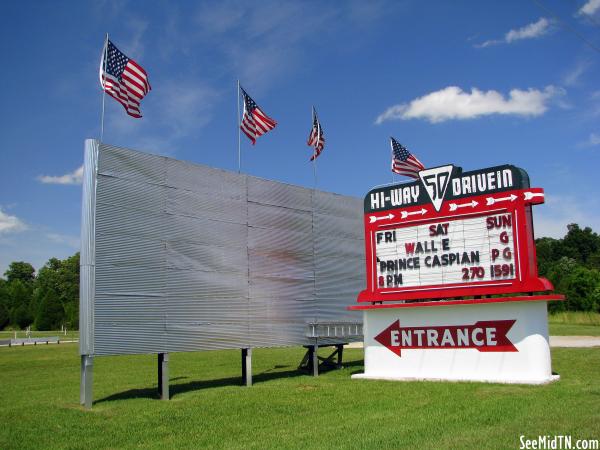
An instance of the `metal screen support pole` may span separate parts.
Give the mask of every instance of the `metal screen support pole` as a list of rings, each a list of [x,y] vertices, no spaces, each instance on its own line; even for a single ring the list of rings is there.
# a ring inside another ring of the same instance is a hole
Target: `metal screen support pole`
[[[319,369],[318,348],[318,344],[314,344],[312,347],[312,351],[310,357],[311,357],[311,361],[313,373],[313,376],[318,377],[319,373]]]
[[[339,369],[343,367],[343,354],[344,344],[340,344],[338,345],[337,346],[338,353],[337,356],[337,368]]]
[[[91,409],[93,401],[92,391],[93,383],[93,355],[81,355],[81,370],[80,393],[80,404],[85,406],[86,409]]]
[[[242,348],[242,381],[244,385],[249,387],[252,386],[252,348]]]
[[[97,167],[99,148],[99,141],[87,139],[85,143],[82,204],[81,234],[80,273],[80,287],[79,322],[80,328],[79,351],[81,359],[80,403],[88,409],[92,407],[93,364],[94,344],[95,339],[94,330],[95,265],[95,212]]]
[[[169,371],[168,367],[169,359],[169,353],[158,353],[158,392],[161,400],[169,400]]]

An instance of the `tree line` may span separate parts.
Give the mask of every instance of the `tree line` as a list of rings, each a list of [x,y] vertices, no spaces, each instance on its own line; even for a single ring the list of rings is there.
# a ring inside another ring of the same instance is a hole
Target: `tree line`
[[[541,238],[536,240],[536,244],[539,274],[549,279],[553,284],[557,293],[565,294],[567,300],[563,302],[549,302],[549,308],[551,312],[568,310],[600,312],[600,236],[589,227],[581,228],[576,224],[567,225],[568,232],[563,239]]]
[[[79,291],[79,252],[72,256],[63,260],[52,258],[36,273],[34,267],[26,262],[12,262],[4,274],[4,278],[0,278],[0,330],[6,327],[17,329],[23,329],[29,326],[38,330],[57,330],[63,328],[78,329]]]
[[[70,329],[78,329],[79,291],[79,252],[72,256],[63,260],[52,258],[36,273],[34,267],[26,262],[12,262],[0,282],[0,330],[6,327],[23,329],[29,326],[39,330],[57,330],[64,326]],[[567,302],[550,302],[550,311],[574,310],[600,312],[600,236],[588,227],[582,229],[576,224],[570,224],[566,235],[562,239],[542,238],[536,240],[539,274],[549,279],[554,285],[556,292],[567,295]]]

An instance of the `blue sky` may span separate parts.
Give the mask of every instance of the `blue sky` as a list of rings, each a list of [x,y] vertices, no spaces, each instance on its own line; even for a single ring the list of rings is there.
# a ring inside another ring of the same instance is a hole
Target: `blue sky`
[[[26,260],[39,269],[50,256],[63,258],[78,251],[81,189],[79,182],[84,139],[100,136],[101,93],[98,81],[98,65],[105,32],[124,53],[147,69],[153,89],[142,102],[143,119],[131,119],[114,100],[106,98],[105,142],[226,169],[237,170],[237,78],[265,112],[278,121],[276,129],[260,138],[253,148],[242,135],[242,170],[249,174],[305,186],[313,185],[310,149],[305,144],[311,125],[311,105],[317,106],[327,142],[317,164],[318,188],[361,198],[373,185],[391,182],[389,136],[394,136],[429,167],[453,162],[467,170],[511,162],[529,171],[533,186],[546,188],[547,204],[535,208],[536,235],[562,236],[572,221],[600,232],[600,186],[598,182],[600,151],[600,0],[472,1],[393,1],[297,2],[261,1],[175,2],[111,0],[87,2],[73,1],[5,2],[0,20],[3,97],[0,107],[0,274],[12,260]]]

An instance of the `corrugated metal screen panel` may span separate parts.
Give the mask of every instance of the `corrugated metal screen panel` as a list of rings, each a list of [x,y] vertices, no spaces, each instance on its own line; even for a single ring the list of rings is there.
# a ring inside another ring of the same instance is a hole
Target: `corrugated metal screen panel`
[[[167,184],[170,188],[167,195],[167,212],[171,215],[169,219],[170,228],[166,235],[168,254],[167,311],[168,344],[170,351],[190,351],[239,348],[245,346],[248,339],[248,266],[247,253],[246,176],[174,160],[169,160],[167,166]]]
[[[261,179],[253,177],[248,177],[248,201],[293,209],[302,210],[312,212],[312,199],[311,190],[297,186],[290,185],[274,181]]]
[[[167,351],[164,315],[165,317],[164,297],[160,295],[146,295],[142,292],[135,293],[132,291],[124,293],[96,293],[95,304],[95,350],[97,355],[147,353],[154,353]]]
[[[312,191],[307,189],[248,177],[248,204],[249,248],[248,252],[250,281],[249,288],[249,337],[253,346],[276,346],[297,345],[305,342],[305,324],[315,318],[316,307],[314,277]]]
[[[123,295],[132,294],[136,295],[141,293],[150,294],[158,293],[163,294],[166,280],[166,272],[164,267],[150,267],[142,265],[129,265],[121,266],[113,264],[98,264],[102,261],[98,260],[96,270],[96,289],[97,295],[101,294],[122,293]]]
[[[297,345],[308,343],[306,336],[306,324],[316,319],[316,302],[314,298],[284,297],[276,298],[262,298],[260,304],[251,309],[250,316],[249,338],[253,346],[258,347]]]
[[[363,239],[358,240],[350,238],[338,237],[322,235],[315,235],[314,240],[314,244],[315,254],[317,258],[330,256],[337,257],[342,257],[350,259],[359,259],[364,262],[365,249]],[[359,243],[363,246],[357,244]]]
[[[261,250],[275,253],[280,252],[284,252],[292,254],[303,254],[312,256],[313,252],[313,245],[310,239],[307,239],[307,234],[290,231],[283,233],[274,233],[273,230],[260,228],[248,227],[248,247],[251,249]]]
[[[313,279],[314,272],[313,259],[312,255],[304,253],[295,253],[280,251],[267,251],[263,249],[249,249],[249,264],[252,275],[260,275],[264,276]]]
[[[186,270],[169,270],[168,273],[166,289],[169,298],[181,297],[198,299],[199,303],[205,300],[219,299],[228,300],[218,303],[222,305],[222,309],[231,308],[238,302],[246,304],[248,295],[248,280],[247,273],[231,273],[209,272]]]
[[[246,183],[246,175],[242,175],[210,167],[197,165],[169,158],[166,161],[166,185],[179,190],[185,190],[216,197],[241,201],[245,203],[247,190]]]
[[[363,201],[362,199],[350,197],[332,193],[320,191],[314,191],[314,211],[335,216],[348,218],[362,222],[363,218]]]
[[[315,201],[315,216],[314,220],[315,230],[315,285],[317,301],[317,322],[362,322],[361,312],[347,310],[347,298],[355,298],[356,293],[364,289],[365,272],[364,263],[365,259],[364,254],[363,207],[362,200],[316,190],[314,197]],[[322,343],[336,342],[340,338],[319,338]],[[360,339],[355,337],[343,340],[350,341]]]
[[[97,204],[96,217],[96,239],[102,235],[130,236],[136,239],[141,238],[160,241],[163,240],[167,227],[166,218],[163,214],[147,212],[124,206],[116,206],[104,204]],[[101,189],[101,179],[98,180],[99,189]]]
[[[170,188],[167,191],[167,197],[166,212],[170,214],[232,222],[240,224],[246,224],[246,205],[245,201],[235,198],[231,198],[178,189]]]
[[[96,246],[98,254],[96,258],[97,265],[101,267],[108,266],[133,267],[131,266],[146,267],[165,267],[165,245],[163,241],[147,239],[123,234],[102,234],[97,237]]]
[[[291,299],[304,298],[312,296],[314,291],[314,283],[313,279],[284,278],[282,277],[269,277],[257,275],[251,275],[250,284],[250,297],[251,301],[267,298],[287,298]],[[282,302],[281,307],[285,309],[285,302]]]
[[[149,353],[307,344],[307,324],[322,321],[360,320],[360,315],[345,310],[353,302],[364,281],[364,245],[362,237],[362,200],[322,192],[100,144],[95,212],[95,255],[94,354]]]
[[[259,204],[255,203],[248,203],[248,225],[252,227],[267,228],[277,230],[271,233],[275,235],[285,235],[290,231],[298,233],[304,233],[309,240],[312,232],[312,214],[307,211]]]
[[[186,242],[221,247],[231,247],[245,250],[247,246],[246,229],[246,225],[209,219],[183,216],[173,214],[165,216],[166,229],[163,235],[163,239],[172,242]]]
[[[247,302],[239,297],[235,298],[207,298],[199,299],[196,297],[179,297],[169,297],[167,300],[168,310],[166,322],[168,328],[179,329],[179,325],[184,325],[188,327],[204,326],[208,324],[231,323],[248,326],[247,311],[248,309]],[[211,312],[215,310],[220,311],[219,317],[215,317]]]
[[[139,181],[143,183],[164,185],[166,174],[166,166],[167,158],[160,156],[139,152],[123,148],[100,144],[100,148],[98,160],[98,175],[106,175],[122,179]]]
[[[317,236],[330,236],[340,238],[344,238],[356,240],[362,240],[364,233],[361,220],[360,226],[357,226],[357,222],[355,219],[316,212],[314,215],[314,230]]]
[[[166,243],[167,249],[167,264],[170,269],[193,270],[209,272],[232,273],[247,275],[248,265],[243,254],[239,248],[231,247],[222,247],[206,244],[201,244],[179,241],[171,241]]]
[[[161,213],[165,210],[166,188],[163,186],[155,185],[101,175],[98,175],[97,203],[116,206],[121,206],[130,209],[141,210],[156,213]]]
[[[168,325],[168,344],[171,351],[188,351],[211,350],[240,348],[244,348],[248,347],[248,328],[247,323],[241,325],[236,323],[221,321],[198,324],[183,322]]]

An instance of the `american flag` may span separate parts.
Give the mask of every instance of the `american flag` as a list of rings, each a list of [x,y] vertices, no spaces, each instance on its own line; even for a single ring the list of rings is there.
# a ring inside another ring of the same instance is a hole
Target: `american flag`
[[[392,137],[391,136],[392,156],[392,161],[391,168],[394,173],[417,179],[419,179],[418,172],[425,169],[424,165],[403,146]]]
[[[277,125],[276,121],[266,115],[248,94],[240,86],[240,90],[243,95],[244,107],[243,115],[240,127],[246,136],[251,140],[253,145],[255,144],[257,138],[271,130]]]
[[[143,98],[151,89],[146,71],[134,61],[123,54],[108,38],[104,48],[100,69],[100,82],[103,89],[106,93],[122,104],[128,115],[137,118],[141,118],[140,102]]]
[[[312,161],[316,159],[321,153],[324,147],[325,141],[323,130],[320,124],[315,108],[313,106],[313,124],[307,143],[308,146],[314,147],[314,152],[310,159]]]

